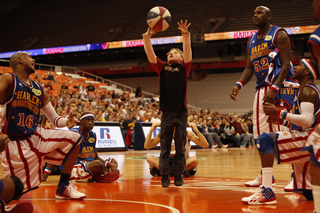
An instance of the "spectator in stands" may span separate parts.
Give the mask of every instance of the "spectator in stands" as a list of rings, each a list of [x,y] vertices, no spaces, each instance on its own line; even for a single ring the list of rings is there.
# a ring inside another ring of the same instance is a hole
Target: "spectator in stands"
[[[249,148],[254,147],[255,147],[255,143],[253,134],[251,133],[249,133],[249,128],[247,122],[248,121],[244,121],[242,124],[243,129],[246,135],[248,135],[249,139],[248,142],[248,146]]]
[[[157,111],[154,111],[153,114],[152,119],[153,117],[152,122],[152,123],[156,122],[161,123],[161,119],[159,119],[159,116]]]
[[[68,90],[68,88],[65,84],[65,82],[63,82],[61,86],[61,90]]]
[[[47,75],[46,78],[48,78],[43,80],[53,80],[51,81],[56,82],[54,78],[54,74],[51,70]]]
[[[245,132],[242,127],[241,123],[240,123],[238,115],[235,114],[233,117],[232,127],[233,126],[235,130],[235,133],[236,137],[239,141],[240,145],[241,148],[246,147],[247,143],[248,145],[249,137]]]
[[[141,86],[138,86],[136,89],[135,94],[135,98],[141,98],[142,96],[142,91]]]
[[[202,124],[196,121],[198,120],[194,119],[193,122],[197,127],[199,132],[204,135],[206,139],[209,144],[209,148],[225,148],[227,147],[223,145],[218,135],[218,134],[210,132],[207,131],[206,127]],[[217,144],[217,146],[216,146],[214,142],[218,143]],[[193,117],[198,117],[196,116],[195,116]]]
[[[44,87],[48,90],[47,91],[53,90],[53,89],[52,85],[50,81],[48,81],[45,85]]]
[[[248,124],[248,132],[251,134],[253,134],[253,123],[251,118],[249,118],[247,122]]]
[[[86,88],[82,88],[79,92],[81,100],[87,100],[87,89]]]
[[[90,82],[88,86],[85,88],[87,88],[89,92],[94,92],[95,90],[95,88],[92,82]]]
[[[232,126],[230,121],[228,120],[227,119],[224,127],[225,135],[225,140],[229,147],[236,146],[236,147],[240,147],[240,143],[238,139],[236,138],[235,134],[235,130],[233,126]]]
[[[151,113],[149,112],[147,113],[146,114],[146,121],[144,122],[148,122],[153,123],[154,121],[154,120]]]

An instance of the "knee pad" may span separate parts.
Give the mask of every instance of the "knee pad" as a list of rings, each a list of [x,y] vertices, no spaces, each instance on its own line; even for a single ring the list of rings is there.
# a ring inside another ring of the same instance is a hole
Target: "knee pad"
[[[274,144],[274,140],[272,136],[271,135],[266,133],[262,133],[262,134],[258,136],[257,143],[257,148],[261,154],[268,153],[274,153],[273,148]]]
[[[22,194],[24,187],[22,182],[18,177],[14,176],[10,176],[10,177],[13,181],[15,186],[15,190],[14,197],[12,198],[13,200],[19,198]]]

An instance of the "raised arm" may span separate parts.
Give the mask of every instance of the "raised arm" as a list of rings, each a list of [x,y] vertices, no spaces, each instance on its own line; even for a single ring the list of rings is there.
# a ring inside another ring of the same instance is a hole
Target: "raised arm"
[[[230,98],[235,101],[236,101],[236,98],[239,93],[240,89],[249,82],[252,78],[254,74],[254,69],[251,62],[250,57],[250,52],[248,47],[250,38],[247,43],[247,61],[246,66],[240,78],[240,79],[232,89],[230,93]]]
[[[145,140],[144,147],[145,149],[149,149],[154,147],[158,144],[160,143],[160,137],[159,135],[160,133],[155,137],[151,139],[153,131],[158,127],[160,126],[160,123],[156,122],[154,123],[153,123],[149,132]]]
[[[189,123],[189,127],[191,127],[195,133],[188,131],[187,132],[188,136],[188,140],[192,141],[199,146],[205,148],[207,148],[209,145],[206,139],[203,135],[198,129],[196,125],[197,124],[191,123]]]
[[[190,39],[190,32],[188,31],[188,27],[192,24],[190,23],[188,24],[186,19],[184,23],[181,19],[180,24],[178,21],[177,23],[179,27],[178,28],[181,32],[183,39],[183,46],[184,62],[187,63],[191,62],[192,60],[191,42]]]
[[[156,55],[155,55],[152,44],[150,39],[152,35],[154,35],[156,32],[153,30],[149,28],[148,28],[146,33],[142,34],[143,38],[144,45],[144,49],[146,53],[147,57],[149,61],[149,62],[154,64],[157,63]]]

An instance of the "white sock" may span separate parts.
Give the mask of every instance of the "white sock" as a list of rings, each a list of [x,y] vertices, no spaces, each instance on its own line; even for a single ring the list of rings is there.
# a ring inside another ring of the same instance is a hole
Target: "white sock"
[[[262,186],[266,187],[267,188],[272,188],[272,182],[273,168],[271,167],[265,167],[267,168],[262,168]]]
[[[314,209],[316,212],[320,212],[320,186],[318,185],[312,185],[312,190],[314,202]]]

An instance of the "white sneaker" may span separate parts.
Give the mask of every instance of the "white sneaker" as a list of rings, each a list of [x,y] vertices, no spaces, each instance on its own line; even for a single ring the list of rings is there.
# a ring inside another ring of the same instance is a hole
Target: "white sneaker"
[[[69,185],[64,187],[66,188],[64,190],[61,194],[57,189],[56,193],[55,198],[60,199],[68,199],[81,200],[86,198],[86,195],[83,193],[77,191],[77,187],[74,184],[70,183],[69,184]],[[61,187],[58,186],[58,189]]]
[[[284,191],[287,192],[293,192],[293,187],[294,189],[293,182],[293,178],[291,178],[291,179],[288,183],[286,187],[285,185]]]
[[[5,211],[3,212],[8,213],[16,213],[18,212],[23,213],[21,212],[26,213],[32,213],[33,211],[33,207],[31,203],[25,202],[21,202],[14,204],[10,205],[6,205],[5,207]]]
[[[246,182],[245,185],[248,187],[257,187],[261,185],[262,185],[262,175],[259,175],[257,178],[251,181]],[[273,186],[277,185],[275,184],[275,180],[273,177],[272,182],[272,186]]]
[[[245,204],[252,205],[273,205],[277,203],[275,194],[273,192],[271,188],[265,188],[263,185],[261,189],[261,190],[252,195],[248,197],[244,197],[241,201]]]

